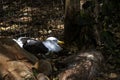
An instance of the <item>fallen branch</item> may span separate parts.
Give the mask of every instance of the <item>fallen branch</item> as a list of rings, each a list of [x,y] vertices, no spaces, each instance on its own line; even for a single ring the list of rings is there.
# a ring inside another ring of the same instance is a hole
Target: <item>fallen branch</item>
[[[99,72],[101,65],[101,63],[103,59],[102,54],[98,52],[94,51],[91,51],[87,52],[81,52],[80,54],[72,56],[64,60],[63,62],[65,65],[69,65],[68,66],[67,70],[66,70],[59,74],[59,80],[94,80],[96,76]]]
[[[23,49],[18,46],[19,45],[15,43],[12,39],[8,38],[1,38],[0,41],[0,76],[1,80],[38,80],[37,76],[36,78],[37,75],[35,76],[32,70],[33,68],[33,67],[37,69],[37,70],[41,70],[41,74],[45,73],[49,75],[50,71],[52,70],[51,68],[51,64],[49,62],[41,60],[40,61],[33,55],[29,53]],[[41,78],[45,78],[46,80],[48,79],[46,75],[43,75],[40,77],[39,78],[41,80]],[[50,66],[50,70],[48,70],[48,73],[46,70],[42,71],[45,67],[49,69]],[[36,66],[33,65],[37,63],[38,63],[40,64],[36,64],[38,65]]]

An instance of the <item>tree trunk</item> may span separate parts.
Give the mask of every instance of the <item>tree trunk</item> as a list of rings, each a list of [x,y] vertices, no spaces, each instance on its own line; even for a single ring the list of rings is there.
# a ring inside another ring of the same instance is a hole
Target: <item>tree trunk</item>
[[[80,12],[80,0],[66,0],[65,5],[65,18],[64,23],[65,29],[64,33],[65,39],[66,44],[70,44],[73,40],[74,42],[74,39],[77,35],[78,32],[80,28],[79,29],[79,24],[80,20],[79,22],[80,18],[79,16]]]
[[[77,46],[75,45],[79,49],[81,53],[77,55],[69,57],[69,58],[63,61],[64,65],[68,64],[68,69],[64,71],[60,74],[59,80],[95,80],[96,73],[99,68],[101,67],[102,55],[101,53],[94,51],[96,48],[97,44],[98,44],[97,41],[100,41],[99,31],[98,30],[100,26],[99,26],[96,24],[98,21],[99,7],[97,1],[94,0],[90,1],[85,0],[81,0],[81,2],[80,2],[75,1],[77,0],[66,0],[65,13],[65,32],[64,30],[65,38],[65,42],[70,46],[71,46],[73,42],[77,44]],[[94,50],[93,51],[89,51],[92,50]],[[81,7],[80,4],[80,3],[81,3]],[[88,49],[88,53],[87,51]],[[78,9],[79,8],[81,9]]]
[[[98,43],[99,45],[100,43],[100,38],[98,29],[101,27],[96,24],[98,22],[97,17],[98,19],[99,10],[97,1],[92,1],[80,0],[82,1],[78,0],[66,0],[65,11],[65,16],[64,27],[65,27],[64,31],[65,43],[70,46],[70,45],[74,45],[71,43],[75,43],[79,49],[80,50],[95,49]]]

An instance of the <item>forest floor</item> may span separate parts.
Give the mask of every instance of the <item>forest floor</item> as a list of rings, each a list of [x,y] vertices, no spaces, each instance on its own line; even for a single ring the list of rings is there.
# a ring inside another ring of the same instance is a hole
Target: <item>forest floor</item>
[[[32,23],[32,26],[28,27],[24,27],[26,26],[22,24],[23,25],[12,24],[12,26],[10,22],[14,19],[12,19],[5,22],[0,22],[0,26],[3,26],[1,27],[0,28],[2,38],[3,36],[16,37],[15,33],[16,35],[18,32],[17,38],[19,35],[20,37],[22,32],[21,31],[25,32],[25,31],[29,32],[33,32],[36,34],[32,35],[30,33],[29,37],[31,36],[36,38],[40,40],[43,40],[50,36],[54,36],[61,40],[63,40],[64,34],[64,23],[63,25],[64,17],[64,11],[62,6],[60,9],[60,5],[55,5],[57,6],[49,7],[52,5],[47,5],[43,7],[42,6],[40,11],[39,12],[38,8],[25,7],[26,8],[21,9],[21,11],[19,11],[24,13],[27,8],[28,12],[33,11],[35,13],[32,17],[21,17],[13,20],[16,20],[20,22],[22,21],[26,23],[27,21]],[[102,75],[98,76],[96,80],[120,80],[120,47],[120,33],[118,30],[117,32],[113,31],[113,32],[115,36],[116,37],[112,37],[115,39],[116,47],[115,47],[111,49],[107,48],[108,47],[103,46],[102,50],[104,58],[104,65],[103,69],[100,74]],[[52,65],[53,63],[54,73],[50,77],[54,79],[52,80],[56,80],[57,79],[56,76],[63,68],[64,67],[59,64],[61,60],[69,56],[77,53],[77,50],[74,48],[67,49],[65,47],[62,52],[61,51],[58,55],[54,54],[53,53],[50,57],[49,55]],[[40,19],[35,18],[38,20],[34,23],[31,22],[34,22],[34,18],[33,16],[36,16],[39,15]],[[36,33],[36,29],[32,30],[33,26],[34,28],[36,24],[37,31]],[[39,24],[38,21],[42,22]],[[31,13],[28,14],[31,15]],[[6,26],[8,27],[3,27]],[[31,20],[32,18],[33,20]],[[10,31],[10,35],[9,33]],[[23,19],[24,18],[26,19]],[[39,29],[38,27],[39,26]]]

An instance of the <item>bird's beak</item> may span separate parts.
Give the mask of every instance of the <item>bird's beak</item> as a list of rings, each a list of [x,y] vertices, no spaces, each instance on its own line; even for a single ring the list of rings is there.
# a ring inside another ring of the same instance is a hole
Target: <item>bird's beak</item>
[[[58,41],[58,44],[64,44],[64,41]]]

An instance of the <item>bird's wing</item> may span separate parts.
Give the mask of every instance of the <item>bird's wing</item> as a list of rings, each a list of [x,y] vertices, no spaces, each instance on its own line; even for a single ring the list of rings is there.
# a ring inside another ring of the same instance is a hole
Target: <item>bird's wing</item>
[[[15,39],[12,40],[14,41],[22,48],[23,48],[23,44],[22,41],[19,41]]]

